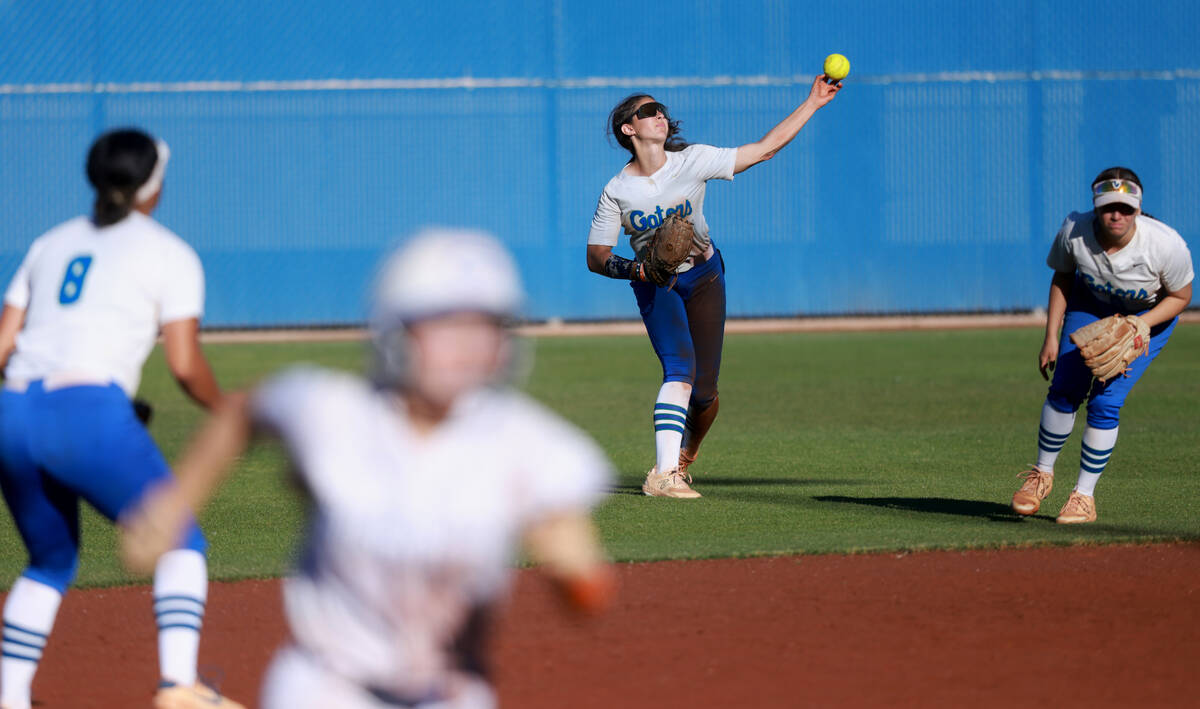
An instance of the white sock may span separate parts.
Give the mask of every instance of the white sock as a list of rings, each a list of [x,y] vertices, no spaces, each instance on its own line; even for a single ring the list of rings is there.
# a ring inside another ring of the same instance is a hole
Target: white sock
[[[1036,466],[1040,471],[1053,474],[1055,462],[1062,448],[1073,429],[1075,418],[1075,412],[1063,413],[1056,410],[1048,402],[1043,405],[1039,428]]]
[[[206,560],[203,554],[189,549],[180,549],[163,554],[156,567],[154,581],[154,609],[158,631],[159,660],[161,679],[180,685],[189,686],[196,683],[196,670],[201,629],[207,595],[207,579]]]
[[[684,432],[688,405],[692,388],[690,384],[673,381],[664,383],[660,389],[655,405],[653,418],[655,431],[656,455],[656,466],[660,472],[676,469]]]
[[[31,705],[31,685],[62,599],[62,594],[54,588],[21,575],[14,583],[4,605],[3,655],[0,659],[0,703],[8,709],[29,709]]]
[[[1087,425],[1084,430],[1079,477],[1075,488],[1078,492],[1090,496],[1094,496],[1095,487],[1113,451],[1118,435],[1118,428],[1108,429],[1097,429]]]

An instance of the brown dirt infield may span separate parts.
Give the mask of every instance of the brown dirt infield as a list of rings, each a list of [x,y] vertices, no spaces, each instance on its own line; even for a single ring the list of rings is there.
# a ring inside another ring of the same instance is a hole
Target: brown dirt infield
[[[530,571],[520,572],[513,599],[495,633],[495,672],[503,707],[621,707],[1006,706],[1029,701],[1067,707],[1196,706],[1192,682],[1200,658],[1200,544],[1053,548],[619,564],[622,589],[616,605],[601,618],[582,620],[567,615],[547,583]],[[147,707],[157,675],[148,588],[134,587],[70,592],[34,685],[37,707],[104,708]],[[212,584],[200,664],[223,669],[225,692],[253,707],[261,672],[285,634],[275,580]]]

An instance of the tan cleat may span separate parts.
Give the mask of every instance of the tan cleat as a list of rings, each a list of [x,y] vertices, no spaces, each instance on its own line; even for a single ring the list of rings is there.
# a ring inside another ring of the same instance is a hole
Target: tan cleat
[[[693,499],[701,497],[700,493],[691,488],[688,484],[691,480],[690,476],[676,469],[668,471],[664,474],[659,474],[656,466],[651,468],[642,487],[644,494],[648,496],[665,497],[681,499]]]
[[[201,683],[191,686],[169,685],[161,686],[154,698],[154,709],[246,709],[243,705],[220,695],[217,691]]]
[[[1073,490],[1068,500],[1061,510],[1056,520],[1058,524],[1074,524],[1095,522],[1097,518],[1097,512],[1094,497],[1083,494]]]
[[[1012,496],[1012,509],[1022,515],[1033,515],[1039,510],[1041,502],[1048,496],[1053,486],[1053,473],[1046,473],[1034,467],[1018,474],[1018,477],[1023,477],[1025,481],[1019,490]]]

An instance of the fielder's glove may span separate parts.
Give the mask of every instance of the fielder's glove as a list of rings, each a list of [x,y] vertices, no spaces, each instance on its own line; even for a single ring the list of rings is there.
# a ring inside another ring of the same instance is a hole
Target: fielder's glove
[[[641,260],[643,273],[648,280],[661,287],[672,287],[677,276],[676,270],[687,258],[696,240],[694,227],[690,221],[676,213],[664,218],[663,224],[656,229],[644,251]]]
[[[1148,352],[1150,339],[1149,326],[1137,315],[1112,315],[1080,328],[1070,335],[1070,339],[1078,348],[1086,364],[1098,380],[1105,382],[1125,373],[1134,359]]]

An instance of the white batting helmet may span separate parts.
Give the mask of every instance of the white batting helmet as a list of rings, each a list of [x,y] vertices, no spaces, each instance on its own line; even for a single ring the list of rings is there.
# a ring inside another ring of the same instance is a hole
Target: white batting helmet
[[[372,297],[370,326],[375,360],[373,376],[382,384],[404,385],[409,375],[406,329],[411,324],[427,318],[465,312],[484,313],[508,322],[518,316],[524,297],[518,272],[509,251],[497,240],[485,232],[466,229],[437,227],[424,229],[386,258],[377,278]],[[507,370],[497,374],[500,380],[516,380],[527,368],[529,359],[518,346],[510,358]]]
[[[386,259],[378,277],[373,296],[371,320],[373,327],[389,329],[399,323],[411,322],[434,316],[460,312],[481,312],[505,319],[516,318],[523,300],[522,286],[513,260],[505,247],[486,232],[465,229],[429,228],[420,232]]]

